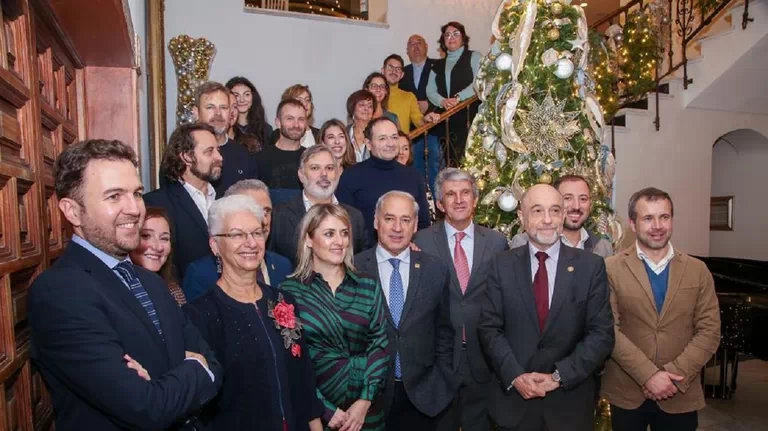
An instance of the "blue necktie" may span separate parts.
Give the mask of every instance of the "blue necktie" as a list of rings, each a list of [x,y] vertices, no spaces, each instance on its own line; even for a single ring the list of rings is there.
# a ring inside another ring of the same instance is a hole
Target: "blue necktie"
[[[126,261],[122,261],[114,268],[120,275],[123,280],[127,283],[131,291],[143,307],[156,329],[161,338],[163,338],[162,328],[154,306],[151,299],[138,278],[132,263]]]
[[[393,267],[393,271],[390,280],[389,293],[390,291],[390,312],[391,312],[395,328],[399,327],[400,320],[405,301],[403,281],[399,269],[400,260],[392,257],[389,261]],[[395,378],[400,379],[402,374],[399,352],[397,352],[395,360]]]

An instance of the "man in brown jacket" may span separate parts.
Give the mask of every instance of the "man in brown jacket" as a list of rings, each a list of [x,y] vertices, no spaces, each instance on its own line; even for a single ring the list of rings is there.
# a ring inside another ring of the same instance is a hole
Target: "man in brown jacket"
[[[703,262],[673,249],[670,239],[672,232],[673,204],[669,194],[654,188],[647,188],[634,193],[629,202],[630,225],[637,237],[636,245],[606,260],[615,328],[616,345],[607,363],[601,395],[610,402],[613,431],[646,431],[649,424],[652,431],[695,431],[698,422],[697,411],[705,405],[700,379],[701,369],[716,351],[720,340],[720,325],[719,308],[712,276]]]

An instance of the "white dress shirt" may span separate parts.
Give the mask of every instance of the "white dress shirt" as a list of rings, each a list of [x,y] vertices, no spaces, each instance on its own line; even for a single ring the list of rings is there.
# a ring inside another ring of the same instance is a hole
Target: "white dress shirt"
[[[305,148],[309,148],[317,144],[316,143],[316,142],[311,128],[307,127],[307,129],[302,137],[300,141],[301,146]]]
[[[636,251],[638,258],[645,262],[653,272],[657,275],[664,271],[670,262],[674,257],[674,250],[670,241],[669,248],[667,254],[657,263],[653,262],[653,260],[644,252],[641,249],[636,240]]]
[[[550,307],[553,298],[556,275],[560,249],[560,241],[556,241],[550,248],[544,251],[549,256],[545,263],[548,279],[548,297]],[[532,283],[535,278],[536,273],[539,267],[539,263],[535,254],[542,250],[536,249],[529,241],[528,246],[530,255]]]
[[[306,190],[305,189],[302,193],[303,203],[306,211],[309,211],[312,206],[314,205],[309,199],[306,194]],[[334,205],[338,205],[338,199],[337,199],[334,194],[331,198],[332,202]]]
[[[473,266],[474,243],[475,235],[475,226],[472,221],[469,226],[462,231],[466,234],[462,240],[461,245],[467,258],[470,274]],[[451,257],[453,262],[455,258],[456,234],[459,231],[446,222],[445,227]]]
[[[576,248],[584,250],[585,242],[589,239],[589,235],[586,229],[583,227],[579,230],[580,234],[580,238],[577,244],[573,245],[564,234],[561,234],[561,239],[565,245]]]
[[[399,267],[399,271],[403,284],[403,299],[407,298],[407,294],[409,281],[411,252],[410,247],[405,247],[407,248],[396,257],[391,254],[380,245],[376,246],[376,257],[378,265],[381,286],[388,305],[390,302],[390,282],[394,268],[388,259],[395,258],[401,261]]]
[[[184,188],[190,196],[201,213],[207,224],[208,220],[208,212],[216,198],[216,192],[212,185],[208,182],[207,195],[190,184],[185,182],[182,182]]]

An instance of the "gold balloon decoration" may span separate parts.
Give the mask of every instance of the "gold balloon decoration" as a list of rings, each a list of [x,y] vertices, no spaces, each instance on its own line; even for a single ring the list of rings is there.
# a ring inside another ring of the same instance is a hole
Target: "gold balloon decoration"
[[[551,28],[547,33],[547,38],[552,41],[558,40],[560,37],[560,33],[558,29],[556,28]]]
[[[204,38],[195,39],[187,35],[179,35],[170,40],[168,47],[175,66],[177,81],[177,102],[176,117],[178,125],[189,124],[195,122],[192,109],[195,104],[195,92],[199,85],[206,82],[209,76],[210,68],[216,52],[215,44]]]
[[[551,184],[553,179],[550,173],[544,172],[539,176],[538,181],[539,183],[544,184]]]
[[[555,17],[560,16],[563,12],[563,6],[562,4],[558,2],[553,2],[550,8],[551,12]]]

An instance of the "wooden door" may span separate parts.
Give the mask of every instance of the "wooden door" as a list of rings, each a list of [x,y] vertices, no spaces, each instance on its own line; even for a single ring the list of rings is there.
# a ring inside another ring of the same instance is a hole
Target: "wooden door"
[[[33,279],[45,269],[61,254],[70,232],[60,213],[54,192],[53,171],[54,161],[65,147],[77,141],[85,129],[82,122],[84,101],[82,64],[59,26],[46,0],[0,0],[0,14],[3,26],[0,36],[0,153],[0,431],[33,430],[51,429],[53,420],[51,402],[39,374],[29,362],[29,333],[26,304],[27,290]]]

